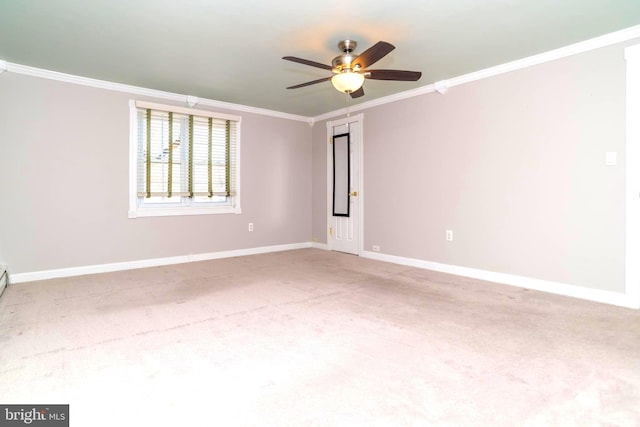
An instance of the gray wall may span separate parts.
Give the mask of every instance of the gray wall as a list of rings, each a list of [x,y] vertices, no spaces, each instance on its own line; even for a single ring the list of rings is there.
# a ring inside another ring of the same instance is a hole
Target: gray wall
[[[129,99],[143,99],[122,93],[8,73],[0,76],[0,262],[8,265],[12,274],[26,272],[275,245],[308,242],[311,232],[311,131],[307,123],[241,112],[231,112],[242,116],[241,166],[242,214],[186,216],[128,219]],[[255,222],[255,232],[247,232],[247,222]]]
[[[624,290],[624,163],[625,65],[622,46],[614,46],[452,88],[446,95],[430,94],[364,110],[364,250],[380,244],[382,253],[620,292]],[[305,123],[246,113],[231,112],[242,116],[242,214],[127,219],[128,193],[129,95],[8,73],[0,75],[0,262],[8,264],[12,273],[26,272],[302,242],[314,239],[326,243],[326,122],[318,122],[311,128]],[[603,165],[606,151],[618,151],[619,165],[611,168]],[[454,242],[445,242],[445,229],[454,229]],[[247,232],[247,222],[255,222],[255,232]]]
[[[624,292],[625,65],[623,48],[618,45],[451,88],[444,96],[434,93],[364,110],[364,249],[370,251],[373,245],[380,245],[383,253],[429,261],[517,275],[618,292]],[[325,242],[326,218],[326,193],[314,193],[312,232]],[[320,130],[313,130],[314,172],[326,170],[326,154],[321,156],[326,137]],[[619,166],[605,167],[605,154],[608,150],[618,152]],[[314,190],[326,184],[326,174],[315,173]],[[454,230],[454,242],[445,241],[445,229]],[[323,121],[314,125],[318,129],[326,129]]]

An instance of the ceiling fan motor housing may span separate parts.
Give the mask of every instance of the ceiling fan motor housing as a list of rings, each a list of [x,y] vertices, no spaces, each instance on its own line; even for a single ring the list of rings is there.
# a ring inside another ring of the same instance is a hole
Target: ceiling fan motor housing
[[[346,71],[358,71],[351,65],[357,57],[353,52],[357,46],[357,42],[350,40],[343,40],[338,43],[338,48],[345,53],[336,57],[332,61],[333,73],[340,73]]]

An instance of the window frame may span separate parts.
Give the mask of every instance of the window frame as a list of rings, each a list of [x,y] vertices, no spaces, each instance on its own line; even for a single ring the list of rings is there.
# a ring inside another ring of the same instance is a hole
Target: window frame
[[[135,100],[129,100],[130,109],[129,116],[130,125],[129,158],[129,205],[128,218],[190,215],[225,214],[241,214],[241,208],[240,156],[241,150],[241,117],[239,116],[182,107]],[[138,108],[146,108],[182,114],[206,117],[211,117],[215,119],[231,120],[237,122],[236,139],[235,173],[236,194],[229,197],[230,201],[224,204],[220,203],[207,204],[206,202],[188,203],[183,202],[186,196],[181,196],[181,203],[145,203],[141,203],[138,194]]]

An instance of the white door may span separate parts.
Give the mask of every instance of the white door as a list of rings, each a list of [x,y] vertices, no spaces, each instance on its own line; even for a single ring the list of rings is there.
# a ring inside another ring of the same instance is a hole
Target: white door
[[[329,233],[330,249],[337,251],[358,255],[360,250],[360,202],[361,198],[360,181],[360,160],[362,140],[361,123],[362,115],[328,123],[329,143],[329,187],[329,208],[330,228]]]

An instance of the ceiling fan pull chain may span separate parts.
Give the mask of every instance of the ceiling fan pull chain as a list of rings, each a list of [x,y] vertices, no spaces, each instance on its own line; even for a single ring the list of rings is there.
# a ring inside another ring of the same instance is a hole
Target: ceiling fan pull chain
[[[349,93],[345,92],[346,100],[346,116],[349,117],[350,117],[350,98],[351,98]]]

